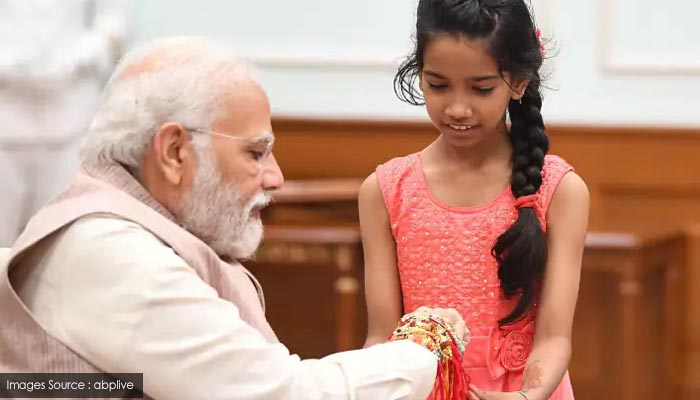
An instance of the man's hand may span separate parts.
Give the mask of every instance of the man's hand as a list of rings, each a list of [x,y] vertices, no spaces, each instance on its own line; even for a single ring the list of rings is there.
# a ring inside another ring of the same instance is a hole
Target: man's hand
[[[425,313],[438,316],[449,322],[454,327],[456,335],[462,340],[465,345],[470,341],[470,333],[460,313],[452,308],[436,308],[420,307],[413,313]]]

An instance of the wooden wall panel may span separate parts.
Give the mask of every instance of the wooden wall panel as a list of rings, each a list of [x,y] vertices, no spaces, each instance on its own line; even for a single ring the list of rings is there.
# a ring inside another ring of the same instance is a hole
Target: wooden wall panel
[[[672,308],[667,311],[667,315],[671,317],[673,321],[671,325],[671,339],[667,345],[671,350],[666,363],[668,369],[667,376],[673,383],[673,387],[678,387],[681,395],[677,398],[700,399],[700,224],[696,224],[683,229],[681,253],[674,252],[673,262],[682,268],[677,284],[671,287],[673,295],[677,297]]]
[[[549,126],[548,131],[552,145],[551,153],[560,155],[569,161],[588,184],[592,195],[591,230],[649,233],[677,228],[687,220],[700,222],[700,129],[687,129]],[[379,164],[397,156],[419,151],[438,136],[430,123],[415,122],[276,119],[273,123],[278,138],[275,153],[287,180],[341,178],[364,178]]]
[[[574,330],[572,338],[572,358],[573,362],[569,369],[577,398],[586,399],[620,399],[619,386],[613,383],[621,381],[620,371],[622,367],[622,357],[610,357],[610,353],[605,349],[614,349],[615,345],[621,341],[621,331],[609,328],[616,325],[619,315],[615,309],[609,306],[611,300],[617,298],[617,284],[613,276],[607,273],[599,271],[593,271],[585,274],[582,280],[577,308],[576,319],[577,329]]]
[[[599,196],[598,201],[595,205],[597,214],[594,226],[603,226],[608,230],[642,232],[649,233],[671,229],[675,229],[691,221],[696,222],[700,220],[700,184],[695,188],[668,188],[651,185],[644,187],[628,187],[624,185],[616,186],[606,184],[597,186]]]

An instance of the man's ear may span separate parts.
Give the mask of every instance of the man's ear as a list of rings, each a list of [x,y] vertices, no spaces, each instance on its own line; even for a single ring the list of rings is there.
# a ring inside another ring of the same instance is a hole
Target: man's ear
[[[529,78],[524,80],[514,81],[511,87],[511,99],[517,101],[521,99],[524,95],[527,88],[530,82]]]
[[[176,123],[166,123],[160,127],[154,136],[153,143],[153,158],[155,166],[161,172],[164,177],[171,185],[176,186],[181,183],[186,170],[193,161],[188,145],[191,139],[191,133],[180,124]]]

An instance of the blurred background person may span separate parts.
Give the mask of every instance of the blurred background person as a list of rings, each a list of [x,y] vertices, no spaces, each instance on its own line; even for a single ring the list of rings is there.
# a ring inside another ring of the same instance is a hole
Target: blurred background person
[[[0,198],[0,245],[11,245],[30,215],[53,196],[68,182],[78,165],[78,145],[106,80],[119,54],[131,25],[132,5],[131,0],[0,0],[0,158],[0,184],[4,193]]]

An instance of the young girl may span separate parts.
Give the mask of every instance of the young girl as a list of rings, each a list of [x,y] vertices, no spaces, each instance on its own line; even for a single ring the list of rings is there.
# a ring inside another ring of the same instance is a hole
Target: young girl
[[[562,158],[548,155],[548,142],[541,114],[540,70],[543,60],[543,48],[528,8],[523,0],[421,0],[418,4],[415,51],[401,67],[394,81],[398,97],[412,104],[424,104],[440,136],[421,152],[392,160],[378,167],[362,186],[359,199],[361,225],[365,255],[369,330],[366,346],[385,341],[398,317],[419,307],[455,307],[463,316],[473,336],[465,352],[463,367],[471,379],[471,399],[517,400],[574,399],[567,369],[571,352],[571,330],[578,290],[582,255],[588,218],[589,196],[585,183]]]

